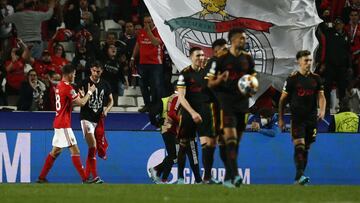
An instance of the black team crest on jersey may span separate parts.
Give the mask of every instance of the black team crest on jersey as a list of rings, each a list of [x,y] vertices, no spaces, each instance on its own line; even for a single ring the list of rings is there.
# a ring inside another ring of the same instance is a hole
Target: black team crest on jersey
[[[190,48],[197,46],[202,48],[206,56],[210,57],[212,54],[211,44],[217,39],[222,38],[226,39],[230,29],[234,27],[240,27],[244,29],[247,35],[247,42],[246,49],[252,56],[255,62],[255,67],[258,72],[272,75],[273,73],[275,56],[271,45],[267,37],[264,33],[270,33],[270,28],[274,25],[271,23],[254,19],[232,16],[226,10],[227,0],[199,0],[204,10],[187,17],[180,17],[165,21],[165,24],[169,26],[171,30],[175,35],[176,47],[188,57]]]
[[[103,106],[103,101],[105,92],[103,88],[99,93],[98,88],[96,88],[96,89],[92,96],[90,97],[88,105],[90,109],[92,109],[96,114]]]

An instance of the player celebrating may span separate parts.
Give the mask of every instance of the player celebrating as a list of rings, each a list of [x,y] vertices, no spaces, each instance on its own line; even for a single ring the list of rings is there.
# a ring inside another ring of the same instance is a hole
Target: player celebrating
[[[294,157],[296,168],[296,173],[295,180],[297,184],[304,185],[308,184],[310,181],[309,177],[304,176],[304,173],[307,163],[310,146],[315,140],[317,124],[317,119],[323,119],[325,114],[326,99],[325,98],[323,89],[324,89],[323,85],[319,76],[310,71],[312,60],[310,56],[311,54],[308,50],[298,51],[296,56],[299,66],[299,70],[288,77],[284,85],[283,91],[279,103],[279,120],[278,124],[281,130],[284,128],[284,122],[283,118],[286,101],[288,99],[290,104],[291,120],[291,133],[294,146]],[[320,111],[317,114],[317,104],[319,104]]]
[[[200,140],[202,148],[202,159],[204,170],[203,183],[208,184],[219,184],[220,182],[212,178],[211,170],[213,165],[215,148],[216,148],[217,138],[219,138],[220,142],[219,146],[220,150],[220,156],[226,167],[225,148],[222,141],[222,136],[216,137],[222,134],[219,128],[219,118],[220,116],[218,107],[219,105],[215,93],[212,89],[207,88],[205,92],[209,95],[210,100],[209,103],[212,114],[211,121],[211,125],[214,129],[215,135],[204,136],[200,137]],[[226,40],[221,38],[216,40],[212,43],[213,57],[208,60],[205,68],[205,72],[208,73],[211,67],[212,62],[217,60],[217,58],[227,53],[226,43],[227,44]],[[205,79],[207,80],[208,78],[206,75]]]
[[[76,104],[80,106],[84,106],[91,96],[95,90],[95,85],[88,84],[88,91],[84,97],[80,98],[71,85],[74,81],[75,77],[75,69],[72,65],[68,64],[63,67],[62,70],[63,75],[62,79],[57,86],[55,91],[56,105],[56,115],[53,123],[54,129],[54,136],[52,142],[53,147],[51,151],[47,157],[44,165],[40,175],[37,181],[39,183],[47,183],[46,177],[52,166],[55,160],[61,152],[63,148],[69,148],[71,153],[72,161],[74,165],[81,177],[83,183],[89,183],[86,178],[81,161],[80,157],[80,153],[75,136],[71,128],[71,121],[72,103]]]
[[[201,137],[215,136],[215,132],[211,125],[211,111],[209,103],[209,95],[204,91],[207,87],[204,78],[206,76],[206,72],[202,65],[205,63],[204,52],[198,47],[194,47],[190,49],[190,57],[192,64],[182,70],[182,71],[177,84],[178,98],[182,107],[180,114],[181,116],[178,134],[180,145],[178,156],[178,183],[181,184],[184,182],[183,176],[183,172],[185,164],[185,160],[184,151],[189,158],[191,167],[194,174],[196,183],[201,183],[202,181],[199,170],[198,154],[197,145],[195,141],[196,133]]]
[[[93,183],[103,183],[103,180],[99,177],[97,173],[96,160],[96,148],[95,129],[98,123],[102,116],[106,117],[108,113],[111,109],[113,105],[113,99],[110,86],[108,82],[100,78],[103,71],[103,66],[97,61],[92,64],[90,69],[91,73],[90,77],[86,79],[82,82],[82,89],[87,91],[88,84],[94,84],[96,88],[94,94],[92,94],[89,100],[85,105],[81,107],[80,113],[81,125],[84,136],[88,145],[88,154],[86,164],[86,168],[85,172],[87,179],[91,172],[93,179]]]
[[[225,179],[223,183],[226,187],[234,188],[242,183],[242,178],[239,176],[237,163],[238,149],[240,139],[245,128],[245,114],[248,110],[249,101],[248,98],[251,95],[244,95],[240,93],[237,84],[238,80],[245,74],[255,74],[253,58],[244,50],[246,42],[246,35],[243,29],[235,28],[229,31],[228,38],[231,45],[229,49],[229,52],[218,58],[216,62],[212,62],[210,70],[208,74],[208,86],[216,91],[220,106],[220,127],[223,129],[226,152],[226,162],[227,162]]]

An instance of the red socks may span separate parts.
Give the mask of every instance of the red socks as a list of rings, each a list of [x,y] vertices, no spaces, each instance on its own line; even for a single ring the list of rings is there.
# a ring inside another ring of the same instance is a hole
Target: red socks
[[[85,181],[87,177],[85,176],[85,172],[83,168],[83,166],[81,162],[80,155],[72,155],[71,158],[72,156],[72,160],[73,164],[81,177],[82,180]]]
[[[56,158],[55,158],[49,154],[48,155],[45,161],[44,165],[40,174],[39,179],[45,179],[48,173],[52,167],[54,162]]]
[[[92,147],[88,149],[88,154],[86,164],[86,169],[85,171],[87,179],[90,175],[90,172],[93,176],[93,178],[95,178],[99,175],[97,173],[96,160],[96,148],[94,147]]]

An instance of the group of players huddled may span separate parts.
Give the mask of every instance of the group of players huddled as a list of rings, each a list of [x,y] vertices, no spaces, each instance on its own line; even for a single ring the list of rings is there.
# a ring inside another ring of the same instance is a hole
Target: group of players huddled
[[[220,184],[211,175],[216,145],[218,144],[221,158],[226,170],[223,185],[230,188],[239,187],[242,183],[242,179],[238,172],[238,151],[241,138],[246,126],[246,116],[249,106],[249,99],[252,95],[245,95],[240,92],[237,84],[239,79],[246,74],[256,75],[254,61],[250,54],[245,51],[246,39],[246,32],[238,27],[229,31],[228,38],[231,47],[226,47],[227,43],[226,39],[219,39],[213,42],[213,57],[206,60],[202,49],[198,47],[191,48],[189,54],[192,64],[182,70],[176,85],[176,91],[171,96],[162,98],[162,101],[155,102],[149,113],[151,123],[161,128],[161,132],[166,148],[167,154],[162,163],[149,169],[152,180],[156,183],[166,183],[173,165],[177,160],[178,170],[178,184],[184,184],[184,170],[187,155],[197,184]],[[47,182],[46,177],[55,160],[64,148],[70,148],[73,163],[82,178],[83,183],[103,183],[96,170],[96,152],[95,129],[102,116],[106,116],[113,104],[113,100],[108,83],[100,78],[103,68],[100,63],[94,63],[91,67],[91,76],[83,83],[78,95],[71,85],[75,77],[75,70],[70,64],[63,67],[63,79],[58,85],[56,91],[56,116],[54,122],[55,133],[53,139],[53,148],[46,159],[45,163],[37,182],[42,183]],[[309,183],[309,177],[304,176],[310,144],[315,141],[318,103],[320,108],[318,116],[322,120],[325,110],[325,100],[320,77],[310,72],[311,60],[309,51],[298,51],[297,58],[300,69],[291,74],[285,83],[279,106],[279,127],[284,128],[283,109],[288,99],[291,107],[292,130],[291,132],[294,144],[294,156],[296,167],[296,175],[295,180],[297,184],[304,185]],[[81,106],[81,125],[89,148],[85,171],[83,167],[80,158],[75,136],[71,128],[71,120],[72,102]],[[198,149],[195,135],[199,136],[202,152],[202,162],[204,169],[204,177],[200,176]]]
[[[178,169],[178,177],[177,184],[184,184],[184,170],[187,155],[195,180],[195,184],[220,184],[221,182],[212,177],[211,171],[213,165],[215,148],[218,143],[220,153],[220,157],[225,167],[225,177],[222,183],[225,187],[233,188],[238,187],[242,184],[242,178],[239,174],[237,160],[240,141],[246,126],[246,115],[249,111],[249,97],[254,96],[241,94],[238,87],[239,78],[247,74],[256,75],[254,61],[250,54],[245,51],[246,39],[246,33],[240,27],[230,30],[228,37],[230,48],[226,47],[227,43],[226,39],[219,39],[213,42],[212,46],[213,52],[213,57],[207,60],[202,49],[198,47],[190,48],[189,55],[192,64],[182,70],[178,79],[175,93],[169,97],[163,98],[160,105],[153,109],[153,113],[150,112],[150,118],[154,125],[161,127],[161,132],[168,155],[164,159],[162,163],[149,169],[151,179],[158,184],[166,184],[173,164],[177,161]],[[310,178],[304,175],[310,144],[315,141],[317,119],[323,119],[325,110],[325,98],[323,92],[323,87],[319,76],[310,72],[311,62],[310,52],[305,50],[298,52],[296,57],[299,64],[299,70],[292,73],[285,83],[280,102],[279,118],[276,122],[282,130],[285,126],[283,119],[285,103],[289,100],[291,107],[292,128],[291,132],[294,145],[294,157],[296,168],[295,184],[305,185],[310,182]],[[205,170],[202,178],[200,174],[196,135],[199,136],[202,152],[202,163]],[[319,115],[317,111],[318,102],[320,108]],[[160,111],[161,116],[155,114]]]

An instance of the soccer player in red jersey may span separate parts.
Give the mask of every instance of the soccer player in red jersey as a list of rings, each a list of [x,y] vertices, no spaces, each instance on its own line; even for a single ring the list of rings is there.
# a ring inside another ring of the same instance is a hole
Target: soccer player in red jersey
[[[44,165],[39,177],[37,181],[39,183],[47,183],[46,177],[52,166],[55,160],[59,155],[63,148],[69,148],[71,153],[72,161],[75,167],[80,175],[82,179],[83,183],[87,183],[86,177],[80,157],[80,153],[75,136],[71,128],[71,119],[72,105],[75,104],[80,106],[84,106],[92,95],[96,88],[94,84],[92,85],[88,84],[88,91],[84,97],[80,98],[79,96],[70,84],[74,82],[75,76],[75,68],[69,64],[64,66],[62,70],[63,74],[62,80],[59,83],[55,91],[56,111],[56,115],[53,123],[54,131],[54,136],[52,142],[53,147],[51,151],[47,157]]]

